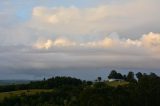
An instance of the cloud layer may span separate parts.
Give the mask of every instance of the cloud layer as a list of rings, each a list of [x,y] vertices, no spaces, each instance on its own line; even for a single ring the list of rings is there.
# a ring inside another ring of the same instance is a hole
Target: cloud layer
[[[81,35],[102,34],[116,32],[125,32],[126,30],[131,31],[136,29],[138,33],[139,31],[138,27],[144,27],[140,30],[149,30],[145,27],[149,27],[152,28],[157,27],[159,21],[160,15],[156,12],[159,7],[159,1],[155,0],[154,1],[146,0],[148,1],[142,0],[134,0],[136,1],[131,1],[120,5],[116,4],[110,5],[102,5],[95,7],[83,8],[79,8],[74,6],[70,7],[55,7],[51,8],[43,7],[37,7],[33,8],[31,23],[30,27],[34,28],[32,29],[43,30],[49,32],[53,32],[54,34],[63,35],[74,35],[72,36]],[[157,24],[153,26],[152,24],[156,24],[155,23]],[[147,31],[146,33],[150,32],[151,31]]]
[[[116,32],[121,35],[121,37],[133,39],[138,39],[141,35],[146,33],[153,32],[159,33],[159,26],[160,22],[159,20],[160,16],[157,10],[159,10],[159,0],[134,0],[125,1],[127,0],[115,1],[111,2],[102,0],[98,1],[95,0],[93,6],[83,7],[78,6],[70,4],[72,6],[45,6],[51,2],[44,3],[44,1],[36,2],[29,1],[28,4],[34,4],[32,8],[25,5],[26,2],[18,2],[17,5],[19,5],[19,3],[27,9],[17,7],[15,1],[15,4],[9,1],[2,3],[0,14],[0,34],[1,34],[0,38],[1,44],[11,44],[9,45],[22,44],[27,45],[35,42],[35,40],[43,38],[47,39],[49,38],[53,39],[58,38],[67,38],[67,39],[84,41],[87,40],[101,40],[107,35],[111,33]],[[97,3],[97,5],[94,4]],[[41,6],[38,5],[41,4]],[[4,19],[5,16],[5,21]]]
[[[26,74],[32,77],[36,76],[42,76],[51,72],[58,72],[62,70],[78,70],[79,72],[83,70],[95,70],[99,71],[102,67],[103,70],[108,69],[130,69],[137,70],[135,69],[150,70],[159,70],[160,56],[160,15],[158,10],[160,10],[160,0],[80,0],[52,0],[54,1],[48,0],[47,1],[41,0],[35,1],[31,0],[27,1],[23,0],[21,1],[15,0],[14,2],[10,0],[6,0],[0,2],[0,75],[3,77],[13,73],[16,77],[17,73],[24,77]]]
[[[45,41],[46,40],[39,40],[32,46],[39,49],[49,49],[55,47],[75,47],[77,48],[82,47],[99,48],[127,48],[131,49],[138,48],[143,48],[149,51],[155,52],[155,51],[159,53],[160,49],[160,34],[151,32],[147,34],[144,34],[141,38],[133,40],[128,38],[128,39],[123,38],[119,38],[119,36],[109,36],[104,38],[104,39],[96,41],[80,42],[73,41],[63,38],[58,38],[54,40],[49,39]],[[119,51],[121,51],[120,49]]]
[[[63,39],[47,40],[46,41],[40,40],[32,46],[1,46],[1,53],[0,57],[2,61],[1,62],[1,67],[6,70],[6,69],[11,70],[46,70],[77,69],[81,69],[81,70],[85,69],[104,68],[108,67],[109,68],[119,68],[123,69],[127,68],[132,69],[159,69],[160,49],[160,34],[153,33],[149,33],[136,40],[126,39],[122,39],[117,37],[113,37],[111,36],[104,39],[100,41],[94,41],[84,42],[86,43],[72,41],[67,39]]]

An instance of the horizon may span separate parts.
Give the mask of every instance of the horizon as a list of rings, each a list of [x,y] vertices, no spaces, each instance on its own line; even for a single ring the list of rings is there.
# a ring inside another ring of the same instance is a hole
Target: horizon
[[[160,17],[159,13],[160,5],[159,7],[160,1],[158,0],[105,0],[33,0],[13,0],[1,0],[0,3],[0,80],[4,79],[17,80],[17,79],[24,80],[34,80],[52,77],[53,76],[68,76],[75,77],[86,80],[93,80],[100,76],[104,79],[110,71],[114,69],[125,75],[128,71],[148,73],[153,72],[160,75],[160,28]]]

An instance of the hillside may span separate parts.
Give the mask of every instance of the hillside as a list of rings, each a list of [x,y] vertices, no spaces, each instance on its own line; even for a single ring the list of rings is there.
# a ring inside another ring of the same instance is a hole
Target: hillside
[[[153,73],[149,74],[150,75],[139,73],[136,74],[137,80],[135,79],[133,75],[134,73],[129,72],[128,75],[122,75],[122,81],[111,81],[113,82],[106,81],[102,81],[100,77],[94,82],[90,81],[83,81],[79,79],[68,77],[54,77],[46,80],[38,81],[31,82],[27,84],[20,84],[10,85],[0,86],[0,106],[159,106],[160,102],[159,100],[160,96],[160,77]],[[113,75],[111,71],[111,73],[108,77],[119,78],[120,73],[117,74],[117,73]]]
[[[28,90],[21,90],[6,92],[1,92],[0,95],[0,101],[2,101],[6,98],[13,97],[13,96],[17,96],[28,95],[29,96],[30,95],[34,95],[40,93],[52,92],[54,90],[50,89],[30,89]]]

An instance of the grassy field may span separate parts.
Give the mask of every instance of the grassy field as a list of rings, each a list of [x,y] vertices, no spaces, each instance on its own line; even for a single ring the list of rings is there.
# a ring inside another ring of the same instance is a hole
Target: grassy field
[[[0,95],[0,101],[1,101],[5,98],[12,96],[28,95],[33,95],[37,93],[46,92],[51,92],[54,90],[52,89],[32,89],[28,90],[22,90],[7,92],[1,92]],[[128,85],[129,83],[130,82],[122,81],[111,81],[113,82],[106,81],[106,84],[113,87],[122,86]]]
[[[115,87],[120,86],[124,86],[129,84],[129,82],[125,81],[113,81],[111,82],[107,81],[106,83],[110,86]]]
[[[4,92],[0,93],[0,101],[7,97],[14,96],[19,96],[23,94],[24,95],[33,95],[37,93],[46,92],[51,92],[54,90],[50,89],[49,90],[45,89],[33,89],[31,90],[21,90],[8,92]]]

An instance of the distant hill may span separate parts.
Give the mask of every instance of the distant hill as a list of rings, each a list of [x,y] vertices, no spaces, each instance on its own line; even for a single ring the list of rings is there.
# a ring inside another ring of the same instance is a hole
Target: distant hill
[[[0,106],[160,106],[160,77],[153,73],[148,74],[139,72],[135,74],[132,72],[130,72],[126,75],[122,75],[123,80],[119,80],[111,81],[102,80],[99,76],[94,82],[92,81],[81,80],[76,78],[59,76],[46,79],[39,81],[31,81],[30,83],[26,84],[20,84],[8,85],[0,86]],[[113,71],[108,75],[114,77],[119,74],[113,74]],[[19,83],[19,81],[9,81],[9,83]],[[20,81],[20,83],[23,83],[27,81],[25,81]],[[118,73],[115,70],[114,73]],[[136,78],[133,76],[136,75]]]
[[[32,80],[0,80],[0,85],[6,85],[19,84],[27,84]]]

